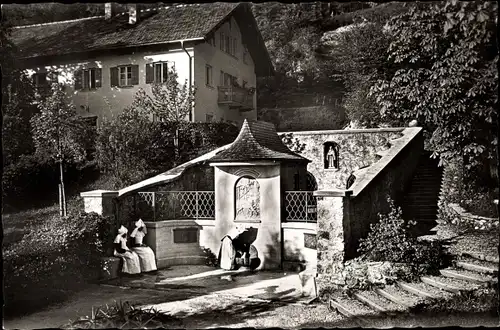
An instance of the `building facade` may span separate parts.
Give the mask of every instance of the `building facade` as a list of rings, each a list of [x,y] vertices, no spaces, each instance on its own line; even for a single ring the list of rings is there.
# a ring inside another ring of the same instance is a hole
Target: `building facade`
[[[106,15],[78,20],[34,25],[14,28],[12,39],[20,50],[19,63],[33,78],[33,82],[41,93],[48,90],[51,82],[65,83],[65,90],[80,115],[100,120],[113,117],[131,104],[140,87],[150,94],[152,84],[165,82],[169,69],[175,68],[179,83],[195,87],[195,105],[187,120],[198,122],[222,121],[239,124],[246,118],[256,120],[256,84],[257,76],[272,74],[272,66],[248,4],[213,3],[211,4],[173,6],[137,12],[136,7],[131,5],[128,13],[113,15],[110,5],[106,4]],[[257,62],[265,64],[256,66]]]

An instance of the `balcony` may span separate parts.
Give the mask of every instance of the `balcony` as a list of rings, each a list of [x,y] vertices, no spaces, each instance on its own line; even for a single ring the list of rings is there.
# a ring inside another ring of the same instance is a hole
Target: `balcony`
[[[253,102],[253,93],[250,93],[248,89],[240,87],[233,86],[229,87],[218,86],[218,104],[222,104],[229,105],[230,108],[237,108],[243,111],[250,111],[254,109]]]

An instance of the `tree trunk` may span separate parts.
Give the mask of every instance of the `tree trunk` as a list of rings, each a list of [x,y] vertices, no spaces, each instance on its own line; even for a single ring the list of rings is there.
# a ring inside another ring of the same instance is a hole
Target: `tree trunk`
[[[58,184],[58,189],[59,203],[59,207],[60,215],[62,218],[63,214],[63,210],[62,195],[62,189],[61,184]]]
[[[60,164],[60,181],[62,200],[62,215],[65,216],[67,215],[66,204],[65,192],[64,185],[63,168],[63,164],[61,159]]]

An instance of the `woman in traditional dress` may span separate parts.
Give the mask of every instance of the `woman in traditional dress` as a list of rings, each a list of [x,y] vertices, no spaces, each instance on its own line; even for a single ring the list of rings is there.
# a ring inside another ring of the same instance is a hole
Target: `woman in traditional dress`
[[[151,272],[157,270],[154,252],[151,248],[144,244],[143,243],[143,239],[147,232],[147,228],[141,218],[135,224],[136,227],[131,234],[130,237],[134,238],[134,241],[132,250],[137,253],[139,257],[141,269],[144,272]]]
[[[222,269],[230,270],[234,270],[236,267],[236,250],[233,244],[233,240],[240,234],[240,230],[237,228],[233,228],[223,237],[221,241],[222,241],[219,253],[219,264]]]
[[[135,252],[130,250],[127,245],[127,238],[126,240],[128,230],[123,226],[121,226],[118,231],[118,235],[116,237],[114,241],[115,250],[114,251],[114,255],[118,257],[122,258],[123,262],[122,272],[129,274],[140,274],[141,272],[139,257]]]

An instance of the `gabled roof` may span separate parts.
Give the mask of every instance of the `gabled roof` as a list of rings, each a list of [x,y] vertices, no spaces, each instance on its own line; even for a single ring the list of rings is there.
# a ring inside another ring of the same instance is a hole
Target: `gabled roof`
[[[41,57],[83,53],[93,51],[145,46],[191,40],[203,41],[208,36],[226,20],[234,14],[246,38],[256,40],[249,40],[249,50],[256,63],[256,67],[260,65],[267,68],[256,68],[257,73],[272,70],[272,65],[248,4],[244,3],[224,3],[218,2],[211,3],[174,6],[153,10],[137,12],[137,23],[128,25],[128,14],[121,14],[105,20],[104,16],[68,21],[17,27],[12,30],[11,39],[17,46],[19,50],[18,57],[24,59]],[[258,63],[263,59],[267,60],[267,64]],[[258,30],[249,32],[248,28]]]
[[[293,161],[310,162],[309,160],[293,152],[287,147],[283,143],[277,133],[273,124],[261,121],[249,121],[245,119],[239,134],[230,147],[217,154],[208,161],[213,162],[237,162],[263,160]]]

